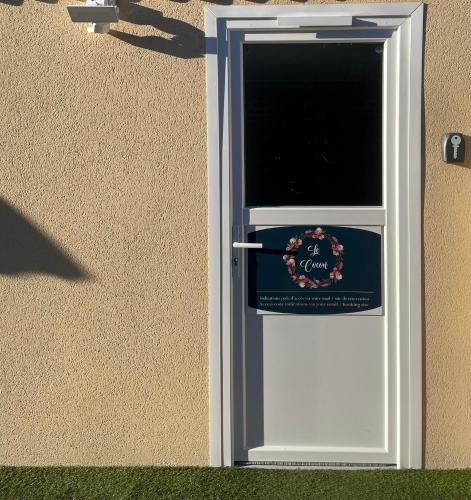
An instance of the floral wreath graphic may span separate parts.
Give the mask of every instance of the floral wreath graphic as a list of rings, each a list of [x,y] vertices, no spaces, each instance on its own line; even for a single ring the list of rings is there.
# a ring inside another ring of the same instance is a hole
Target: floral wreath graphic
[[[342,279],[343,259],[344,246],[339,243],[338,239],[334,236],[325,232],[321,227],[314,230],[306,230],[303,234],[294,236],[289,241],[285,251],[290,252],[282,257],[287,267],[290,278],[302,288],[309,288],[313,289],[323,287],[328,287],[336,283]],[[327,240],[330,242],[333,255],[336,256],[336,262],[329,274],[329,278],[320,280],[316,279],[311,280],[306,275],[298,275],[296,272],[296,255],[292,251],[297,249],[302,245],[305,238],[317,240]]]

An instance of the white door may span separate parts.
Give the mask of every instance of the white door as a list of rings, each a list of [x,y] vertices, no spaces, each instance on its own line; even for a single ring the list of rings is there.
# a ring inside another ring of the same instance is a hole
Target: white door
[[[399,465],[403,430],[404,341],[409,341],[410,329],[400,326],[411,321],[401,304],[399,277],[410,267],[409,252],[399,244],[402,224],[411,225],[401,213],[401,173],[398,116],[400,105],[400,46],[397,30],[294,29],[282,31],[237,28],[228,37],[228,137],[230,169],[228,173],[230,237],[230,336],[225,341],[231,359],[225,358],[230,379],[230,442],[231,464],[360,464]]]

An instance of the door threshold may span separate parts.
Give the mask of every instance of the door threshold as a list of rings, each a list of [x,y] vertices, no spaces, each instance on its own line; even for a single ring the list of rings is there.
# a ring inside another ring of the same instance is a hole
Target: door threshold
[[[235,461],[234,466],[238,468],[252,468],[275,469],[295,469],[318,470],[322,469],[343,470],[354,470],[377,469],[397,469],[397,464],[369,463],[349,463],[327,462],[297,462],[255,461]]]

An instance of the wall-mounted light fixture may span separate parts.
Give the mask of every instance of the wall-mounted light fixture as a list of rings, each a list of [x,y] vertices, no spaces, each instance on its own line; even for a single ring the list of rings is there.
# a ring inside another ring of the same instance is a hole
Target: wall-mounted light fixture
[[[85,5],[79,5],[67,6],[68,11],[72,22],[85,23],[92,23],[92,26],[88,28],[88,33],[107,33],[110,29],[110,24],[118,22],[118,18],[119,10],[116,4],[116,0],[86,0]]]

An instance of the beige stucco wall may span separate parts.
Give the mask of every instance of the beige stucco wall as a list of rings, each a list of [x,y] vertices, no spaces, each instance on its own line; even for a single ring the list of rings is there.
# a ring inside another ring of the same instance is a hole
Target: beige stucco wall
[[[84,27],[70,23],[64,2],[0,0],[0,179],[0,464],[180,464],[203,465],[208,463],[208,407],[206,137],[203,2],[145,1],[121,9],[125,20],[116,25],[119,35],[87,35]],[[454,129],[471,136],[471,49],[469,0],[429,0],[425,68],[425,99],[426,159],[424,197],[426,409],[426,463],[428,467],[471,467],[471,250],[471,166],[446,166],[440,162],[440,136]]]

